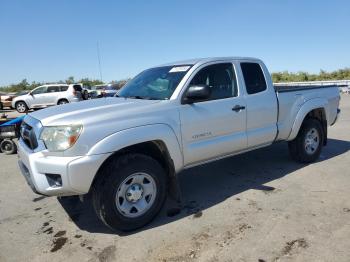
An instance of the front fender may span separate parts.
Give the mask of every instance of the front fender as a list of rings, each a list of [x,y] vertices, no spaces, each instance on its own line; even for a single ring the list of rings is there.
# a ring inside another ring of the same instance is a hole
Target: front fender
[[[183,157],[181,149],[180,144],[175,133],[171,127],[165,124],[155,124],[151,125],[146,125],[127,129],[119,131],[113,134],[108,136],[101,140],[92,147],[89,151],[87,155],[104,154],[118,151],[129,146],[135,145],[141,143],[150,141],[161,140],[165,144],[167,148],[171,158],[174,162],[175,172],[179,172],[183,166]]]
[[[289,136],[287,140],[289,141],[294,139],[297,135],[304,120],[307,114],[313,110],[318,108],[322,108],[325,110],[327,123],[328,123],[328,115],[327,115],[329,111],[328,108],[328,102],[326,99],[322,98],[317,98],[306,101],[303,105],[302,103],[302,105],[297,113]]]

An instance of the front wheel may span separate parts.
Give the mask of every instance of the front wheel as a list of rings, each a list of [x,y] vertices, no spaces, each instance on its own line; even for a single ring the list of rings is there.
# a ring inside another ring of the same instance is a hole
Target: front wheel
[[[127,154],[111,160],[101,169],[99,176],[99,180],[93,185],[93,202],[95,210],[100,219],[109,227],[115,230],[130,231],[143,226],[151,221],[159,212],[165,200],[167,191],[166,174],[161,165],[154,159],[145,155],[139,154]]]
[[[306,119],[302,125],[296,138],[288,143],[289,149],[290,154],[292,158],[298,162],[305,163],[309,163],[313,162],[318,159],[323,145],[324,139],[324,135],[320,121],[310,118],[311,119]]]
[[[28,108],[25,102],[21,101],[19,103],[18,101],[15,105],[17,112],[21,113],[25,113],[28,109]]]
[[[0,151],[7,155],[14,154],[17,152],[17,147],[14,141],[10,139],[4,139],[0,144]]]

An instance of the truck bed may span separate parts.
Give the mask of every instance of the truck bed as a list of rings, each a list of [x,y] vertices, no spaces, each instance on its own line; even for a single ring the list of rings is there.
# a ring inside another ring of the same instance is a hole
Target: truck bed
[[[290,85],[276,84],[274,86],[278,100],[278,120],[277,124],[278,128],[278,136],[276,140],[288,140],[292,130],[295,119],[296,121],[297,114],[302,105],[308,101],[314,99],[326,99],[329,106],[328,115],[329,124],[332,123],[337,114],[337,111],[339,99],[339,91],[337,85]]]

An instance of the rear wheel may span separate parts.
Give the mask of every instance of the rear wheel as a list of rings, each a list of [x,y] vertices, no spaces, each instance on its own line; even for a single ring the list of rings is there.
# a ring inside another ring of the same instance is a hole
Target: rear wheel
[[[87,90],[84,90],[82,96],[84,100],[88,100],[89,98],[89,94]]]
[[[288,143],[289,149],[290,154],[292,158],[298,162],[305,163],[309,163],[313,162],[318,159],[321,152],[322,147],[324,139],[324,135],[320,121],[310,118],[311,119],[306,119],[302,125],[296,138]]]
[[[61,105],[69,103],[68,100],[64,99],[60,99],[62,100],[59,100],[57,104],[60,105]]]
[[[20,101],[15,104],[16,110],[20,113],[25,113],[28,109],[28,108],[25,102],[21,101]]]
[[[108,226],[115,230],[130,231],[143,226],[151,221],[159,212],[165,200],[167,184],[166,181],[166,173],[160,164],[152,158],[141,154],[127,154],[119,157],[108,162],[102,169],[99,175],[100,179],[93,185],[93,201],[95,210],[100,219]]]
[[[17,152],[17,147],[14,141],[10,139],[4,139],[0,144],[0,148],[1,152],[2,152],[7,155],[14,154]]]

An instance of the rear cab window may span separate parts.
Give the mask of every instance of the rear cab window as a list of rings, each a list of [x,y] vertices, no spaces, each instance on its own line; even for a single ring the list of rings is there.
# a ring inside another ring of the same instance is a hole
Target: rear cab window
[[[244,80],[246,88],[248,94],[254,94],[265,91],[267,87],[266,81],[261,67],[258,63],[248,62],[244,62],[240,63],[242,71]]]

